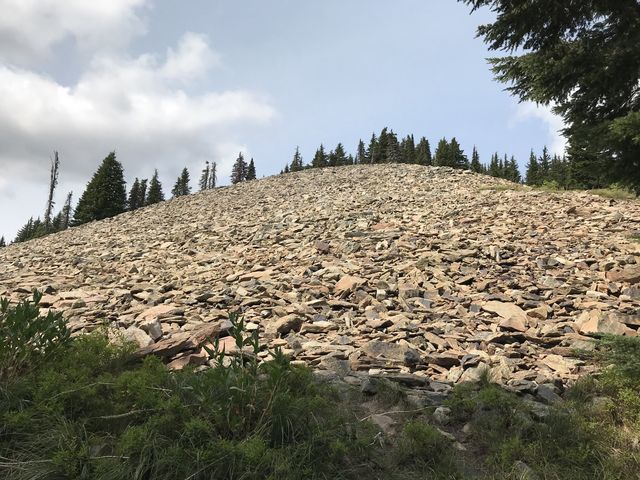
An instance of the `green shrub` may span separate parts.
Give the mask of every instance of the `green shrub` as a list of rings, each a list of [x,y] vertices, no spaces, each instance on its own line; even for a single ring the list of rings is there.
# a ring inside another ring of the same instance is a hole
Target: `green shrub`
[[[0,382],[6,381],[10,378],[23,372],[27,369],[32,368],[51,357],[56,349],[68,342],[70,334],[61,313],[54,313],[50,311],[44,316],[40,314],[39,303],[43,294],[33,291],[33,301],[27,300],[22,301],[12,306],[7,298],[0,298]]]

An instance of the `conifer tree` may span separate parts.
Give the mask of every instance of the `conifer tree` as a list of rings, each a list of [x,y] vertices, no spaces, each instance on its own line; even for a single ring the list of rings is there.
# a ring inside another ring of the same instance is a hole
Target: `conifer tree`
[[[357,151],[354,163],[357,164],[363,164],[368,163],[367,158],[367,154],[364,142],[361,139],[358,144]]]
[[[511,156],[510,160],[506,164],[506,178],[511,181],[517,183],[521,183],[521,176],[517,162],[514,156]]]
[[[69,228],[71,222],[72,204],[72,200],[73,192],[68,192],[65,203],[61,212],[61,220],[60,229],[63,230]]]
[[[254,180],[257,178],[255,163],[253,158],[252,157],[248,165],[245,176],[245,180],[249,181]]]
[[[322,143],[316,152],[314,157],[312,161],[312,167],[317,168],[322,168],[326,166],[327,166],[328,160],[327,156],[325,152],[323,144]]]
[[[80,199],[75,211],[73,224],[77,225],[114,216],[126,211],[127,197],[122,165],[117,161],[115,152],[111,152],[104,160],[88,184]]]
[[[142,205],[139,204],[140,190],[140,185],[139,180],[136,176],[130,190],[128,203],[130,212],[137,209]]]
[[[217,164],[216,162],[212,162],[209,174],[209,184],[208,188],[211,189],[215,188],[217,184]]]
[[[282,173],[286,174],[289,173],[290,173],[289,165],[287,164],[284,169]]]
[[[156,169],[150,183],[148,194],[146,200],[146,205],[150,205],[161,202],[165,200],[164,194],[162,188],[161,182],[159,181],[157,168]]]
[[[449,146],[450,166],[457,169],[469,169],[469,162],[467,157],[454,136],[450,141]]]
[[[24,226],[20,228],[18,232],[14,241],[16,243],[22,242],[41,237],[47,234],[47,230],[45,227],[43,222],[38,217],[35,221],[32,216]]]
[[[138,203],[140,207],[144,206],[146,202],[147,191],[148,185],[148,179],[142,179],[140,182],[140,186]]]
[[[474,146],[473,149],[472,154],[472,158],[470,166],[470,168],[473,172],[480,173],[484,173],[484,168],[481,162],[480,161],[478,152],[476,146]]]
[[[297,145],[293,158],[291,162],[290,171],[293,172],[299,171],[303,169],[303,160],[299,150],[299,147]]]
[[[187,167],[184,167],[180,175],[177,179],[172,190],[172,194],[174,198],[191,194],[191,188],[189,184],[190,180],[190,176]]]
[[[403,159],[401,148],[396,134],[391,130],[386,133],[385,138],[386,147],[384,151],[384,155],[383,162],[388,163],[402,163]]]
[[[333,166],[342,166],[347,164],[347,156],[342,143],[338,143],[335,150],[332,152],[333,156],[332,158],[330,154],[331,161],[330,159],[330,164]]]
[[[549,174],[551,157],[550,156],[546,145],[543,149],[541,157],[539,158],[539,162],[540,182],[541,184],[549,180]]]
[[[6,246],[6,242],[4,236],[1,236],[0,239],[0,248],[1,248]]]
[[[432,165],[432,157],[431,150],[429,142],[426,137],[422,137],[418,144],[416,148],[416,163],[427,166]]]
[[[446,138],[442,138],[438,143],[435,153],[433,161],[434,165],[439,166],[449,166],[449,160],[450,156],[449,153],[449,144]]]
[[[540,179],[539,164],[536,156],[533,150],[531,150],[529,161],[526,167],[525,182],[528,186],[536,186],[541,184]]]
[[[502,172],[501,169],[498,153],[497,152],[492,155],[488,170],[488,174],[492,176],[493,177],[501,177]]]
[[[246,180],[247,170],[247,164],[242,153],[240,153],[234,164],[232,168],[231,177],[231,183],[236,184],[242,182]]]
[[[59,157],[57,151],[54,151],[54,157],[51,161],[50,181],[49,186],[49,191],[47,203],[44,216],[44,224],[46,229],[50,228],[51,223],[51,219],[53,211],[54,201],[54,194],[58,181]]]
[[[402,160],[403,162],[412,164],[417,163],[417,154],[415,142],[413,135],[407,135],[407,137],[401,142]]]
[[[376,152],[378,148],[378,141],[376,136],[375,133],[373,133],[369,143],[369,145],[367,153],[367,163],[371,163],[370,164],[374,163],[374,156],[375,158],[377,154]]]
[[[199,182],[199,186],[200,192],[209,188],[209,182],[210,168],[209,163],[207,160],[205,163],[205,167],[202,172],[200,178]]]

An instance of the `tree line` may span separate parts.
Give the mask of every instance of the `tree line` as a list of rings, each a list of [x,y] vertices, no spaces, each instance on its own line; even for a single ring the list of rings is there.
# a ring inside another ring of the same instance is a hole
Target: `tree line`
[[[433,154],[429,140],[424,136],[416,143],[413,133],[399,140],[397,135],[391,128],[384,128],[379,135],[373,134],[367,146],[362,139],[358,143],[355,154],[347,154],[343,144],[339,143],[334,149],[327,152],[323,144],[319,145],[310,163],[305,163],[297,146],[291,162],[286,164],[280,175],[311,168],[364,164],[399,163],[417,164],[428,166],[442,166],[467,170],[533,186],[548,185],[564,189],[590,187],[580,181],[580,175],[575,175],[576,165],[571,163],[566,156],[550,155],[548,149],[544,147],[540,156],[531,151],[524,177],[520,171],[519,164],[513,155],[493,153],[488,163],[483,163],[475,145],[469,159],[455,137],[450,140],[443,138],[439,141]]]
[[[54,215],[54,196],[57,185],[60,162],[57,150],[51,160],[51,169],[47,201],[43,218],[30,218],[19,230],[14,240],[17,243],[40,237],[86,223],[111,217],[164,201],[166,197],[156,168],[150,181],[146,178],[135,178],[127,193],[123,165],[117,160],[115,152],[111,152],[104,159],[88,183],[75,208],[72,207],[72,192],[68,193],[62,209]],[[256,169],[253,157],[248,164],[241,152],[233,165],[231,180],[233,184],[256,179]],[[198,186],[200,191],[214,189],[217,185],[217,163],[207,161],[200,177]],[[172,198],[189,195],[191,191],[189,170],[184,166],[171,191]],[[3,235],[0,239],[0,247],[6,246],[6,241]]]

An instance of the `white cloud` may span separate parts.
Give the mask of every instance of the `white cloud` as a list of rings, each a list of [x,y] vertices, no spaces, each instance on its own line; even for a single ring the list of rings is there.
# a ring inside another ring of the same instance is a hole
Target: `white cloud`
[[[0,0],[0,59],[14,63],[28,63],[49,53],[52,47],[69,38],[73,40],[82,49],[89,51],[111,49],[127,45],[132,36],[144,33],[145,25],[139,14],[141,8],[147,5],[148,0]]]
[[[553,113],[550,106],[545,106],[539,105],[533,102],[523,102],[518,105],[514,121],[519,122],[534,119],[540,120],[545,123],[548,130],[549,138],[549,148],[551,153],[561,155],[566,151],[567,140],[560,132],[565,126],[561,117]]]
[[[151,54],[133,58],[124,55],[98,54],[74,86],[66,87],[50,77],[12,66],[0,65],[0,166],[0,170],[13,180],[27,180],[41,175],[46,178],[50,151],[59,149],[62,163],[71,179],[87,178],[108,151],[116,150],[129,175],[149,175],[153,167],[170,172],[185,166],[193,167],[192,173],[206,160],[221,162],[221,174],[227,170],[227,165],[243,146],[237,139],[244,127],[268,123],[276,113],[266,99],[244,90],[192,92],[184,88],[193,80],[204,75],[218,63],[218,56],[210,49],[204,36],[186,33],[176,49],[169,49],[165,59]]]

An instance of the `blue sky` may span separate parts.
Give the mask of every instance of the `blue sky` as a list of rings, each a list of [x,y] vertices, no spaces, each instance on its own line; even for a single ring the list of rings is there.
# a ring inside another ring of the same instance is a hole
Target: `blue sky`
[[[5,100],[0,108],[0,233],[12,238],[20,224],[44,210],[49,158],[54,149],[59,150],[62,163],[58,202],[72,189],[77,198],[101,159],[115,148],[129,181],[135,176],[149,177],[157,167],[167,192],[183,166],[188,166],[195,180],[206,159],[218,161],[224,182],[238,150],[255,158],[259,176],[278,173],[299,145],[307,162],[321,142],[329,149],[341,142],[352,152],[359,141],[388,126],[401,135],[427,136],[433,147],[441,137],[456,136],[467,153],[476,144],[484,162],[494,151],[513,154],[523,166],[531,148],[540,151],[545,144],[560,153],[564,143],[557,133],[562,123],[546,109],[519,103],[494,81],[485,58],[492,55],[475,35],[477,25],[491,20],[490,12],[469,13],[469,8],[453,0],[402,0],[395,2],[376,0],[272,1],[258,0],[226,1],[114,0],[94,5],[77,2],[54,2],[36,9],[16,0],[0,0],[0,6],[10,17],[0,24],[0,93]]]

